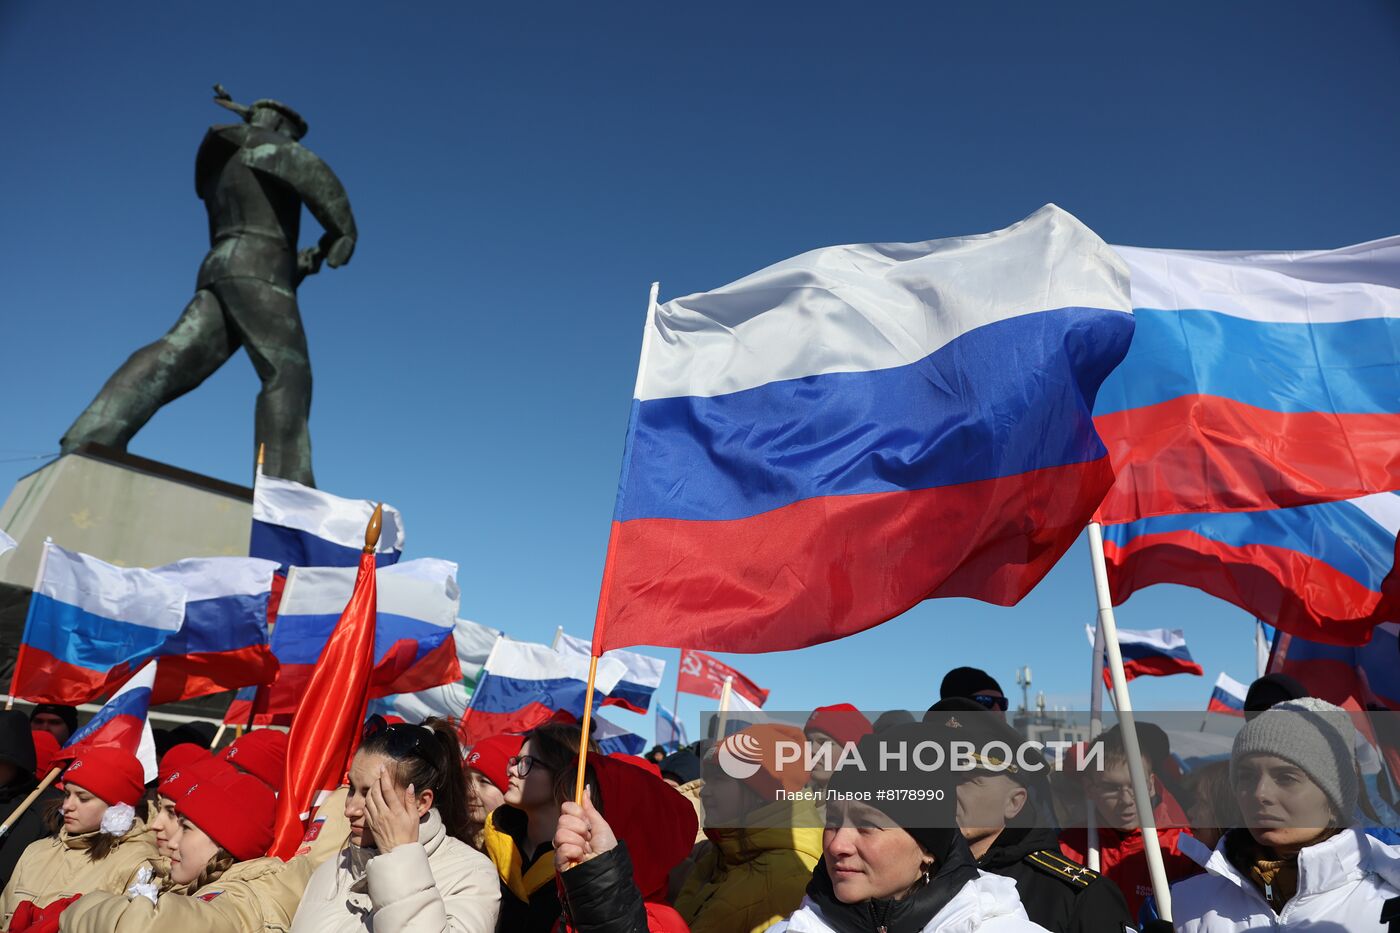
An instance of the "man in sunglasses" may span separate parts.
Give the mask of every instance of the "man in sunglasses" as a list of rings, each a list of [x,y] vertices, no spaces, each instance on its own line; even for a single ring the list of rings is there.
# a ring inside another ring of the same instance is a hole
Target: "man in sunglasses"
[[[971,667],[958,667],[949,671],[940,685],[940,701],[955,697],[973,700],[985,709],[1005,713],[1009,707],[1009,702],[998,682],[983,670]]]

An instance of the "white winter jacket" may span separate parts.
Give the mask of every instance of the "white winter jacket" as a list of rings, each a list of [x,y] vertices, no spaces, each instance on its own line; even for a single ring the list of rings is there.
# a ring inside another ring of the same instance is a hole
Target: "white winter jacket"
[[[1179,882],[1171,887],[1173,920],[1177,930],[1186,933],[1243,933],[1249,931],[1335,930],[1350,933],[1385,933],[1379,918],[1383,902],[1400,894],[1400,848],[1386,846],[1357,829],[1348,829],[1299,853],[1298,893],[1276,915],[1258,888],[1229,862],[1225,855],[1223,838],[1205,865],[1206,873]]]
[[[1020,900],[1014,879],[979,871],[979,878],[969,882],[927,923],[920,933],[1048,933],[1045,929],[1029,920]],[[791,916],[770,928],[768,933],[832,933],[833,929],[823,918],[817,905],[808,897]]]
[[[291,933],[493,933],[499,910],[500,889],[495,868],[487,857],[456,838],[447,835],[438,812],[432,808],[420,826],[420,843],[399,846],[387,853],[348,844],[312,874],[292,924]]]

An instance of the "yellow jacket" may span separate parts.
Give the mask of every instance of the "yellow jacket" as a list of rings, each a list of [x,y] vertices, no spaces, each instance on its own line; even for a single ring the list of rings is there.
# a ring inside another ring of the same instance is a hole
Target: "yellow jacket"
[[[710,844],[700,857],[673,904],[694,933],[759,933],[794,911],[802,900],[812,871],[821,855],[822,830],[815,808],[807,801],[779,802],[767,805],[752,816],[756,826],[743,830],[707,830]]]
[[[154,866],[157,856],[153,832],[138,819],[109,854],[101,860],[93,861],[88,857],[88,848],[101,831],[70,836],[65,829],[57,836],[38,840],[26,848],[0,898],[0,929],[7,928],[14,912],[20,903],[31,900],[37,907],[45,907],[54,901],[74,895],[100,891],[123,895],[141,868]]]
[[[191,895],[163,893],[155,904],[143,896],[131,898],[124,894],[94,893],[85,895],[60,914],[60,933],[239,933],[287,933],[314,866],[310,858],[299,857],[285,863],[275,858],[260,858],[234,864],[215,881],[204,885]]]

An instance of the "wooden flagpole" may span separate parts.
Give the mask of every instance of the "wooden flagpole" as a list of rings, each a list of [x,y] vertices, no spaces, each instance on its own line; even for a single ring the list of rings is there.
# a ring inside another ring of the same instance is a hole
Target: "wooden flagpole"
[[[582,722],[574,802],[582,805],[586,779],[587,751],[592,720],[592,710],[600,643],[607,617],[609,595],[617,550],[619,523],[614,520],[610,530],[597,610],[595,618]],[[645,373],[651,330],[655,319],[659,282],[653,282],[650,287],[646,320],[633,398],[639,398],[641,383]],[[623,472],[629,468],[626,458],[630,447],[630,436],[625,446]]]

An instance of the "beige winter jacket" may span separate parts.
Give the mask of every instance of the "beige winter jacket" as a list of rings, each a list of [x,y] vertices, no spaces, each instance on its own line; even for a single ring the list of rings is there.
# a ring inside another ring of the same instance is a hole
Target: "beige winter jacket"
[[[314,866],[309,858],[298,857],[285,864],[276,858],[261,858],[234,864],[218,879],[199,888],[192,896],[164,892],[154,904],[147,897],[99,893],[87,894],[61,913],[60,933],[253,933],[287,933]]]
[[[101,831],[70,836],[65,829],[57,836],[38,840],[26,848],[0,898],[0,929],[8,928],[12,915],[20,903],[31,900],[37,907],[44,907],[57,900],[80,894],[99,891],[122,895],[142,867],[150,867],[157,857],[153,832],[138,819],[106,858],[95,861],[88,859],[88,848]]]
[[[334,858],[321,865],[311,877],[292,924],[292,933],[493,933],[499,911],[500,889],[495,869],[488,858],[447,833],[435,808],[421,822],[419,843],[402,845],[387,853],[348,845]]]

